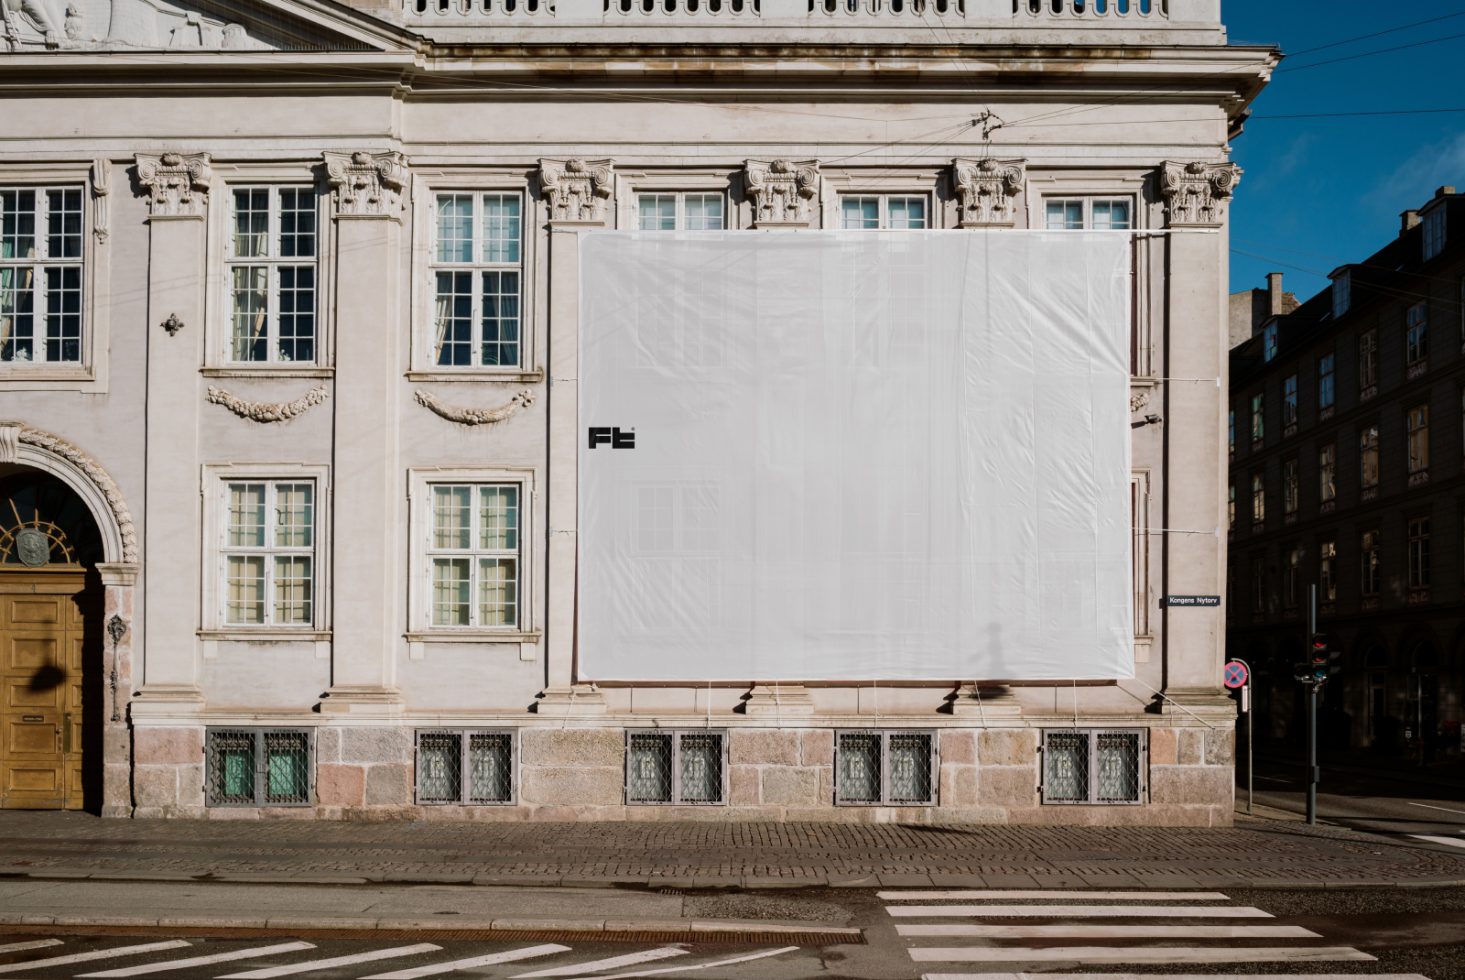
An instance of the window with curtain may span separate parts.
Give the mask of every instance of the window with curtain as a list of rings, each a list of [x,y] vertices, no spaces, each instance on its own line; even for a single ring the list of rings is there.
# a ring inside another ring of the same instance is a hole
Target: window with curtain
[[[1364,531],[1360,537],[1361,593],[1365,596],[1375,596],[1379,594],[1381,579],[1380,546],[1379,530]]]
[[[1360,433],[1360,485],[1362,489],[1377,489],[1379,482],[1379,429],[1377,423],[1363,428]]]
[[[426,568],[429,579],[427,586],[430,605],[429,624],[434,627],[515,628],[519,625],[521,490],[519,483],[462,484],[430,484],[431,515]]]
[[[520,367],[522,351],[522,196],[515,192],[469,192],[438,193],[435,200],[435,231],[431,267],[434,295],[430,360],[435,367]]]
[[[1335,354],[1329,353],[1318,358],[1318,406],[1321,411],[1332,408],[1335,403]]]
[[[252,187],[232,189],[231,230],[227,245],[227,273],[231,298],[228,360],[239,363],[314,363],[317,358],[317,194],[309,187]]]
[[[1429,447],[1429,411],[1427,405],[1421,405],[1408,410],[1407,417],[1408,472],[1411,476],[1428,471],[1430,458]]]
[[[1325,504],[1331,502],[1336,498],[1336,444],[1328,444],[1319,449],[1319,502]]]
[[[1428,355],[1428,328],[1427,303],[1419,302],[1410,306],[1406,312],[1406,365],[1413,366],[1426,360]]]
[[[0,363],[80,363],[82,359],[83,196],[81,187],[0,188]]]
[[[221,554],[223,577],[223,623],[229,626],[311,627],[315,618],[315,567],[316,528],[315,485],[313,481],[246,480],[225,482],[224,539]]]
[[[1334,602],[1337,598],[1337,581],[1336,574],[1337,548],[1336,541],[1328,540],[1319,544],[1319,594],[1322,602]]]
[[[1358,341],[1359,355],[1359,386],[1366,392],[1377,385],[1377,375],[1378,367],[1377,352],[1378,342],[1376,329],[1371,329],[1361,334]]]
[[[912,230],[928,228],[927,199],[922,195],[882,194],[840,195],[840,228],[847,230]]]
[[[644,231],[668,231],[672,230],[693,231],[722,230],[725,226],[724,207],[724,195],[719,192],[680,192],[664,191],[637,194],[637,227]]]

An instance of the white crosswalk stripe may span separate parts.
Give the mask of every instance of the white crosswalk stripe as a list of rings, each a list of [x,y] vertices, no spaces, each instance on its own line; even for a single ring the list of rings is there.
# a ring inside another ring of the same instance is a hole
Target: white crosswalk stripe
[[[186,940],[170,940],[123,947],[117,947],[18,963],[0,965],[0,974],[43,969],[115,957],[137,955],[186,947],[192,945]]]
[[[1089,973],[1044,973],[928,973],[922,975],[922,980],[1217,980],[1217,974],[1179,974]],[[1361,975],[1356,973],[1342,974],[1307,973],[1306,980],[1359,980],[1360,976],[1367,976],[1368,980],[1429,980],[1420,974],[1373,974]],[[1297,980],[1299,974],[1247,974],[1244,980]]]
[[[541,978],[571,976],[602,971],[679,956],[688,955],[688,950],[677,947],[662,947],[598,960],[590,962],[524,973],[516,974],[513,980],[529,980],[529,978]]]
[[[1433,835],[1410,835],[1411,837],[1428,842],[1461,848],[1465,848],[1465,837],[1458,838]]]
[[[638,971],[609,974],[601,974],[594,977],[587,976],[574,978],[574,980],[621,980],[625,978],[641,977],[664,974],[703,971],[776,956],[798,950],[797,945],[762,951],[705,963],[698,963]]]
[[[0,945],[0,954],[25,951],[62,945],[62,940],[56,939],[46,939],[40,940],[26,941]]]
[[[409,980],[463,970],[533,958],[561,952],[569,952],[571,947],[555,944],[544,944],[528,947],[391,972],[372,975],[362,980]]]
[[[1231,902],[1219,892],[1149,892],[1085,890],[921,890],[879,892],[891,916],[897,935],[911,942],[906,952],[915,964],[965,963],[1041,969],[1050,964],[1129,964],[1182,965],[1359,962],[1375,962],[1373,955],[1350,946],[1322,945],[1323,936],[1302,927],[1243,920],[1273,919],[1264,909],[1233,904],[1201,905],[1192,902]],[[928,973],[923,980],[1025,980],[1027,973]],[[1180,980],[1163,974],[1071,974],[1067,980],[1127,980]],[[1065,975],[1044,972],[1033,975],[1044,980],[1064,980]],[[959,904],[904,904],[960,900]],[[1001,920],[1044,919],[1040,924]],[[1275,943],[1277,939],[1300,940],[1287,946]]]
[[[438,951],[442,948],[429,942],[407,946],[396,947],[282,966],[226,975],[219,980],[268,980],[272,978],[329,969],[361,963]]]
[[[254,958],[315,948],[313,944],[300,940],[263,947],[257,947],[178,960],[174,960],[77,975],[80,977],[97,978],[128,977],[216,964],[236,960]]]

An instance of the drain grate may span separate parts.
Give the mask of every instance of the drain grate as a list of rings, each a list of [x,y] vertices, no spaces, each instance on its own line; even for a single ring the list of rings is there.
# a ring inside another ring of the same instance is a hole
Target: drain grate
[[[230,939],[286,938],[372,941],[424,939],[486,942],[519,941],[599,943],[688,943],[700,946],[781,944],[811,947],[867,943],[863,934],[832,933],[813,930],[805,932],[763,931],[695,932],[690,930],[586,931],[519,929],[498,930],[437,928],[411,930],[401,929],[274,929],[225,927],[87,926],[27,926],[0,930],[2,936],[155,936]]]

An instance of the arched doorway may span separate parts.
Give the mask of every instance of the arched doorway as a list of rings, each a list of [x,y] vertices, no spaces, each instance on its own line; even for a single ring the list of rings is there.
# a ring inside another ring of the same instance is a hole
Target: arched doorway
[[[0,648],[0,808],[100,810],[103,802],[104,672],[104,592],[97,566],[104,558],[102,537],[87,505],[57,476],[20,465],[0,465]]]

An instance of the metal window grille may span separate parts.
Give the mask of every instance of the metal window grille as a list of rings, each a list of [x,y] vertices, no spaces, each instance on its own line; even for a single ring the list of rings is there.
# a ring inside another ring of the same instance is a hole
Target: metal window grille
[[[688,730],[684,731],[633,731],[627,733],[625,791],[627,804],[647,804],[716,805],[726,801],[726,733],[722,731]]]
[[[1042,801],[1047,804],[1138,804],[1143,802],[1146,745],[1145,730],[1074,730],[1045,730],[1043,741],[1043,774]]]
[[[416,771],[416,799],[419,804],[434,805],[455,804],[488,805],[513,804],[515,796],[514,761],[514,733],[510,731],[468,730],[426,730],[417,732]]]
[[[931,805],[935,804],[936,740],[931,732],[867,730],[838,732],[836,742],[836,803],[842,805]]]
[[[211,807],[244,806],[298,806],[311,804],[313,764],[313,748],[310,729],[208,729],[206,733],[206,804]]]

